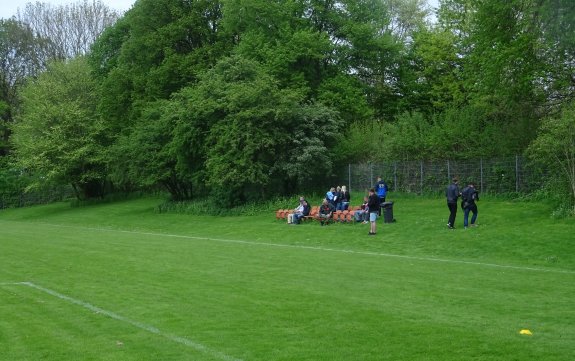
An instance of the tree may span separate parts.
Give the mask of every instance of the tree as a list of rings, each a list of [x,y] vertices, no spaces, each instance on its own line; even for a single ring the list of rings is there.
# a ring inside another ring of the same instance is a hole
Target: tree
[[[224,4],[223,30],[238,41],[234,52],[245,58],[252,59],[266,66],[271,74],[281,83],[279,87],[299,88],[300,92],[310,99],[317,95],[318,88],[333,66],[330,62],[333,50],[333,45],[325,28],[329,27],[326,21],[319,21],[316,8],[321,1],[314,2],[296,1],[291,2],[277,1],[247,0],[249,1],[229,1]],[[327,1],[324,7],[328,7],[331,1]]]
[[[422,4],[422,2],[407,0],[394,3],[395,29],[392,24],[388,3],[377,0],[355,0],[346,2],[319,0],[275,1],[249,0],[245,1],[228,1],[224,3],[224,27],[237,42],[236,52],[247,58],[252,58],[268,67],[270,71],[281,83],[281,87],[298,88],[310,100],[319,99],[336,108],[343,118],[349,121],[363,121],[366,117],[391,118],[397,113],[399,65],[402,44],[398,41],[400,31],[406,38],[417,22],[415,12],[403,11],[410,7],[403,4]],[[334,101],[333,93],[341,93],[344,103]],[[349,97],[356,97],[356,106],[347,107]]]
[[[534,9],[532,17],[540,22],[541,35],[545,43],[541,57],[546,60],[547,67],[545,73],[545,77],[540,80],[548,91],[547,113],[554,112],[564,104],[572,101],[575,97],[575,26],[575,2],[568,0],[542,0],[537,3],[541,6]]]
[[[539,120],[547,105],[550,87],[547,80],[553,78],[549,73],[551,67],[545,62],[549,57],[546,53],[550,48],[542,42],[543,37],[538,14],[542,3],[529,0],[512,0],[508,1],[490,0],[475,1],[465,0],[443,0],[439,12],[439,29],[451,35],[450,43],[454,46],[455,52],[451,52],[451,61],[456,64],[454,81],[445,83],[448,94],[456,95],[453,104],[442,100],[443,109],[454,107],[469,107],[485,117],[475,127],[480,128],[486,125],[499,130],[500,135],[515,152],[523,151],[535,136]],[[443,76],[440,80],[449,80]],[[424,71],[429,70],[424,66]]]
[[[54,6],[48,3],[39,2],[27,3],[23,11],[19,11],[16,17],[20,23],[27,24],[36,36],[49,41],[46,48],[47,52],[46,59],[67,59],[82,55],[86,55],[95,41],[106,28],[114,24],[119,17],[119,13],[111,9],[99,0],[79,0],[78,2],[66,5]]]
[[[109,132],[114,135],[108,156],[113,178],[117,186],[128,189],[134,186],[161,185],[169,191],[173,199],[189,199],[192,195],[194,174],[189,167],[180,165],[187,162],[174,144],[181,140],[174,137],[173,131],[176,124],[176,114],[186,117],[187,107],[178,107],[183,101],[180,92],[196,83],[201,73],[215,64],[220,56],[225,52],[230,40],[220,35],[221,6],[219,1],[203,0],[184,1],[168,0],[140,0],[117,22],[106,30],[93,46],[89,61],[99,84],[98,109]],[[190,154],[195,152],[182,150],[182,154]],[[126,154],[130,154],[131,159],[126,160]],[[196,184],[204,184],[204,178]]]
[[[111,172],[110,176],[116,188],[127,190],[157,186],[161,186],[169,192],[173,200],[185,200],[192,198],[192,181],[187,172],[180,172],[176,167],[178,156],[178,149],[173,146],[173,138],[176,118],[173,113],[179,110],[174,106],[177,102],[171,102],[164,99],[153,103],[149,103],[139,120],[131,126],[130,132],[119,136],[116,141],[108,150]]]
[[[449,108],[463,105],[467,102],[464,81],[465,60],[458,54],[457,39],[451,32],[437,28],[432,30],[424,29],[413,34],[413,41],[410,45],[404,61],[401,67],[401,92],[402,96],[401,109],[409,110],[417,110],[429,116],[436,113],[442,112]]]
[[[427,3],[427,0],[383,0],[390,15],[391,20],[389,26],[389,30],[401,43],[410,42],[414,33],[426,27],[426,19],[430,14],[431,11]]]
[[[18,106],[18,99],[17,94],[28,78],[35,76],[44,69],[45,65],[42,48],[46,44],[43,40],[35,36],[30,28],[25,24],[13,19],[5,20],[0,18],[0,156],[6,156],[9,151],[9,146],[10,128],[15,113]]]
[[[94,50],[90,57],[90,62],[102,85],[99,108],[104,118],[119,132],[130,127],[132,122],[136,122],[148,103],[161,99],[168,99],[184,87],[196,82],[198,74],[214,64],[225,49],[226,39],[219,41],[220,1],[202,0],[185,1],[169,0],[140,0],[113,26],[107,29],[94,45]]]
[[[375,118],[390,120],[397,114],[399,97],[399,66],[403,44],[392,34],[392,22],[390,9],[386,7],[386,3],[378,0],[356,0],[347,2],[344,9],[340,14],[339,26],[336,33],[332,36],[335,40],[335,54],[339,71],[348,74],[352,74],[363,84],[368,103],[373,109]]]
[[[565,106],[559,117],[549,117],[543,121],[538,133],[537,137],[530,146],[528,150],[531,157],[537,164],[551,171],[549,179],[556,180],[565,185],[567,190],[563,199],[568,198],[571,206],[571,214],[575,214],[575,102],[571,102],[568,106]]]
[[[307,103],[300,93],[289,89],[279,89],[277,80],[272,77],[261,64],[238,56],[222,59],[213,69],[203,75],[197,86],[184,91],[190,111],[179,119],[174,138],[180,145],[182,154],[188,149],[194,149],[197,153],[189,157],[179,157],[180,168],[185,168],[190,159],[196,164],[203,162],[205,182],[220,199],[229,205],[267,197],[280,191],[293,191],[296,187],[320,176],[324,177],[332,172],[331,150],[341,126],[337,113],[319,104]]]
[[[119,15],[115,11],[111,10],[100,1],[92,1],[84,0],[75,4],[54,7],[47,3],[28,3],[23,11],[18,13],[16,17],[8,20],[0,19],[0,156],[5,156],[9,150],[10,127],[18,108],[18,101],[17,94],[21,86],[27,81],[37,76],[39,72],[44,71],[49,61],[56,59],[66,59],[87,53],[95,40],[106,27],[114,23]]]
[[[14,125],[13,141],[17,158],[22,169],[40,176],[48,183],[61,184],[70,183],[76,191],[78,198],[86,198],[103,196],[106,177],[103,143],[105,143],[106,134],[97,114],[95,98],[96,84],[90,74],[90,69],[85,59],[81,57],[67,62],[57,62],[50,64],[46,72],[39,75],[37,80],[27,84],[21,91],[21,110]],[[39,178],[34,186],[39,186]]]

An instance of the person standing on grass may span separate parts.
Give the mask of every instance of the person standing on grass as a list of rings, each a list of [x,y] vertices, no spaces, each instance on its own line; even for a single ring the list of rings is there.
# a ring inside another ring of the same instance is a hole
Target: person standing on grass
[[[450,213],[447,225],[449,229],[455,229],[454,225],[457,211],[457,202],[460,195],[458,184],[458,178],[454,177],[451,184],[446,188],[446,193],[447,205]]]
[[[369,235],[376,235],[376,222],[378,215],[380,211],[380,201],[379,197],[375,194],[375,189],[371,188],[369,192],[368,201],[370,228]]]
[[[468,221],[469,213],[472,212],[473,214],[471,220],[471,227],[476,226],[475,222],[477,218],[478,211],[477,206],[475,202],[479,200],[478,192],[475,187],[473,183],[469,183],[468,186],[463,189],[461,193],[462,201],[462,207],[464,211],[464,228],[467,229],[468,225]]]
[[[380,203],[379,216],[381,216],[381,204],[383,204],[386,200],[386,196],[388,189],[387,184],[382,180],[381,176],[377,176],[377,182],[374,187],[377,193]]]

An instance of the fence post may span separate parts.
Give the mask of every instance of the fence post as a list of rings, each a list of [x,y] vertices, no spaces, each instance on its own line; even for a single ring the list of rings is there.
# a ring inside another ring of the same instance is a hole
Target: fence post
[[[484,175],[483,168],[483,158],[480,158],[480,192],[483,193],[483,179]]]
[[[423,166],[423,162],[424,161],[420,160],[420,195],[424,194],[423,193],[423,184],[424,178],[423,174],[424,170]]]
[[[450,184],[452,176],[451,178],[450,163],[448,159],[447,161],[447,174],[448,184],[449,182]]]
[[[397,161],[395,161],[394,164],[394,192],[397,192]]]
[[[352,189],[351,180],[351,163],[349,163],[348,166],[348,186],[349,190],[348,190],[351,194]]]
[[[517,154],[515,157],[515,164],[516,184],[516,191],[518,194],[519,190],[519,157]]]
[[[371,185],[374,184],[373,179],[373,163],[369,162],[369,187],[367,189],[371,188]]]

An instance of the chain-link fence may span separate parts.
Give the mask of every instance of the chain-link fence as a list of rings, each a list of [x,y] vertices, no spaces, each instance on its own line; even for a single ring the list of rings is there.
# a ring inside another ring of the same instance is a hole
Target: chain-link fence
[[[387,183],[390,191],[421,194],[442,192],[454,176],[458,177],[462,185],[472,181],[482,193],[528,193],[539,188],[545,172],[541,169],[533,169],[521,155],[507,158],[495,159],[483,159],[455,161],[451,160],[439,161],[405,161],[357,164],[351,164],[339,173],[338,179],[343,183],[347,183],[352,190],[362,192],[374,186],[379,175]]]
[[[376,163],[350,164],[339,171],[334,181],[338,184],[347,184],[349,190],[356,192],[364,192],[375,185],[378,175],[386,182],[390,191],[420,194],[442,193],[451,181],[452,177],[457,176],[460,180],[460,186],[472,181],[481,193],[501,194],[506,193],[529,193],[539,188],[545,178],[545,169],[534,169],[521,155],[507,158],[494,159],[427,161],[399,161]],[[71,186],[62,186],[39,192],[12,194],[0,194],[0,208],[19,207],[56,201],[73,198],[74,194]]]
[[[16,194],[5,194],[7,193],[0,194],[0,209],[7,208],[25,207],[26,206],[41,204],[45,204],[58,201],[75,198],[72,186],[62,186],[60,187],[54,187],[46,190],[30,192],[23,192]]]

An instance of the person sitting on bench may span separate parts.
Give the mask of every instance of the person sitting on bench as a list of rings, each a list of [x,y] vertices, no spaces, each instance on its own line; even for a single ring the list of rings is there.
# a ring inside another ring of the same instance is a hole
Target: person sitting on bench
[[[307,201],[305,199],[303,200],[302,201],[302,210],[297,212],[293,214],[293,224],[299,224],[302,218],[303,218],[309,215],[310,213],[311,208]]]
[[[335,210],[334,206],[326,199],[325,199],[320,207],[318,215],[318,219],[319,219],[322,227],[325,224],[329,224],[329,221],[332,219],[334,210]]]

